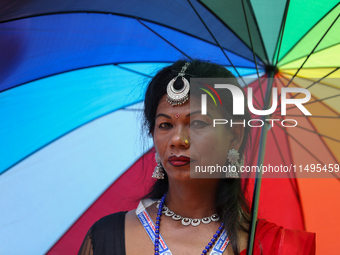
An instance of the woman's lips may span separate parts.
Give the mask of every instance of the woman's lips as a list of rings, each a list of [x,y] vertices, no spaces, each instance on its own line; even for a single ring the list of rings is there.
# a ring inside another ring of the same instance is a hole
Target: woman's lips
[[[190,164],[190,158],[185,156],[179,156],[181,157],[174,156],[172,156],[168,158],[169,163],[173,166],[177,167],[182,166],[189,164]]]

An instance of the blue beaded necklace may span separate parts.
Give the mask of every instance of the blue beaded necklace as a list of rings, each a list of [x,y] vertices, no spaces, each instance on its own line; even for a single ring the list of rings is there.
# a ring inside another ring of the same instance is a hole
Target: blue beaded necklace
[[[164,194],[159,204],[159,207],[156,219],[155,234],[155,242],[154,240],[155,251],[154,255],[159,255],[159,232],[161,217],[164,204],[166,196],[166,194]],[[211,248],[221,233],[221,232],[223,229],[224,224],[222,222],[221,225],[213,236],[213,237],[211,240],[202,252],[202,254],[200,255],[206,255],[207,253]]]

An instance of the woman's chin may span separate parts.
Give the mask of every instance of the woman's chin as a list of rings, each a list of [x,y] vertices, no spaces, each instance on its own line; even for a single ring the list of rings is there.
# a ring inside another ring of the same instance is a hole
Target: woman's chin
[[[173,166],[169,169],[167,171],[168,178],[171,179],[178,181],[183,181],[190,180],[190,164],[183,166]]]

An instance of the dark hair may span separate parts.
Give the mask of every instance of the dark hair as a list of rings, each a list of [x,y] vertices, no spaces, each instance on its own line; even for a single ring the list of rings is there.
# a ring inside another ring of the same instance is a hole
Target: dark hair
[[[144,108],[144,126],[148,131],[150,135],[154,129],[156,113],[158,105],[161,99],[166,93],[167,84],[172,79],[178,75],[186,61],[191,63],[185,72],[185,78],[189,80],[191,78],[231,78],[233,84],[241,88],[233,74],[224,67],[207,61],[197,60],[185,61],[187,60],[180,60],[169,66],[164,68],[156,74],[149,84],[145,95]],[[215,208],[225,226],[234,254],[239,254],[238,249],[238,230],[241,229],[248,233],[248,229],[243,228],[239,222],[240,213],[245,220],[249,223],[248,215],[249,211],[248,203],[245,198],[241,183],[241,179],[232,179],[224,178],[220,180],[215,202]],[[225,89],[218,92],[223,102],[223,109],[227,114],[229,118],[234,120],[239,119],[245,119],[246,123],[250,118],[250,114],[246,110],[244,115],[232,116],[233,98],[231,92]],[[167,174],[164,172],[164,179],[160,179],[156,181],[151,190],[144,198],[159,199],[168,191],[169,184]],[[250,128],[246,125],[244,132],[244,137],[239,152],[241,157],[243,156],[247,143],[250,138]],[[245,102],[245,110],[247,108]]]

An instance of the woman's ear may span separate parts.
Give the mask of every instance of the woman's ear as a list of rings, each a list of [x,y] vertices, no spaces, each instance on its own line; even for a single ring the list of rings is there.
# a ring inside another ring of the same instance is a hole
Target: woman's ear
[[[244,135],[244,129],[245,129],[244,125],[240,124],[236,124],[231,127],[231,132],[233,136],[233,140],[232,138],[230,145],[230,148],[233,149],[239,150],[240,147],[243,141]],[[238,122],[242,122],[242,120],[235,120]]]

